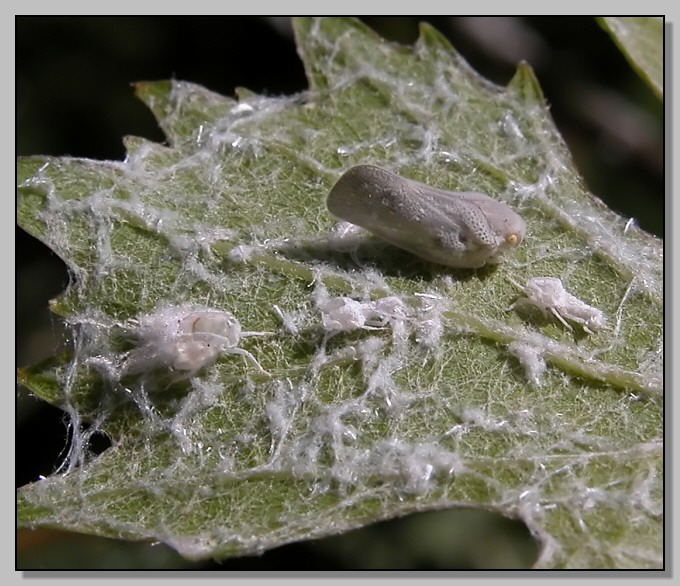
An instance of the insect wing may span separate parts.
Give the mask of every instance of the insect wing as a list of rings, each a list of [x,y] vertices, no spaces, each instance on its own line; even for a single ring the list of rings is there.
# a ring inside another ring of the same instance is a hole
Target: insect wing
[[[468,267],[481,266],[492,251],[482,251],[479,259],[474,257],[474,252],[494,244],[493,238],[479,238],[477,233],[485,234],[490,231],[485,222],[484,215],[475,202],[462,199],[456,194],[430,187],[421,183],[403,178],[374,166],[361,165],[348,170],[331,189],[327,202],[328,209],[336,217],[360,226],[388,242],[428,260],[456,267]],[[470,225],[476,226],[476,233],[469,230]]]

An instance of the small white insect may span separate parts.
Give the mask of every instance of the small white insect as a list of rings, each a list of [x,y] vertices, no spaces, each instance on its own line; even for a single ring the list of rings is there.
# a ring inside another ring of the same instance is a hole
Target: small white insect
[[[371,165],[358,165],[345,172],[330,190],[327,200],[328,209],[334,216],[359,226],[390,243],[430,261],[457,268],[478,268],[489,262],[497,262],[502,254],[517,248],[525,236],[526,228],[524,220],[505,204],[481,193],[444,191],[400,176]]]
[[[553,277],[537,277],[528,279],[524,287],[511,280],[512,283],[526,294],[527,298],[521,298],[511,305],[509,310],[522,305],[528,305],[538,308],[545,316],[549,312],[553,315],[568,329],[572,332],[572,327],[566,320],[580,324],[587,333],[592,334],[592,329],[601,329],[606,327],[606,318],[602,311],[587,304],[578,298],[566,291],[560,279]]]
[[[135,333],[142,343],[139,348],[131,351],[124,366],[123,374],[134,374],[159,368],[169,368],[186,373],[190,377],[223,354],[237,354],[247,357],[262,373],[267,374],[251,353],[237,347],[239,340],[247,336],[266,335],[259,332],[244,332],[236,318],[228,311],[193,305],[183,305],[163,308],[136,320],[138,326]]]
[[[337,297],[329,299],[318,305],[321,311],[324,330],[332,334],[353,331],[357,329],[382,329],[390,319],[404,317],[403,304],[400,299],[394,296],[390,296],[371,302],[361,302],[345,297]]]

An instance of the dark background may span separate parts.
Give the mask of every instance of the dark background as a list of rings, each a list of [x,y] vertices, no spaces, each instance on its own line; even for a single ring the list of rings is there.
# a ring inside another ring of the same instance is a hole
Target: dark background
[[[35,154],[121,160],[125,155],[121,137],[132,134],[161,142],[165,140],[149,110],[133,96],[131,82],[173,78],[197,83],[230,97],[238,85],[266,95],[292,94],[308,87],[287,17],[17,17],[16,22],[16,155]],[[361,19],[387,39],[410,45],[418,38],[418,22],[427,21],[441,31],[480,74],[503,86],[509,81],[522,58],[533,66],[555,119],[591,191],[624,216],[634,217],[641,227],[663,238],[663,107],[594,19],[584,17],[464,18],[424,17],[370,17]],[[204,568],[245,569],[462,568],[530,566],[537,551],[524,526],[484,512],[456,511],[416,515],[310,544],[292,544],[257,557],[202,564],[186,563],[165,547],[126,543],[49,531],[20,532],[17,564],[22,568]],[[63,263],[42,244],[17,227],[16,245],[17,329],[17,366],[24,366],[51,355],[63,334],[47,309],[48,300],[63,291],[69,279]],[[61,412],[17,389],[16,487],[51,474],[63,455],[67,426]],[[434,533],[442,538],[423,552],[424,537]],[[469,545],[473,534],[484,542],[485,555]]]

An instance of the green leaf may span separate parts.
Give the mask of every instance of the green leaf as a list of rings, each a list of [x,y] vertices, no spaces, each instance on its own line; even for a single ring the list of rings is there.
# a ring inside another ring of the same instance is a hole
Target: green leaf
[[[480,78],[435,30],[425,24],[414,48],[388,44],[354,19],[296,19],[296,38],[311,86],[305,95],[271,98],[240,90],[235,101],[182,81],[141,83],[135,87],[167,134],[168,146],[128,137],[125,162],[30,156],[18,161],[18,213],[20,224],[62,256],[74,274],[70,288],[52,307],[73,329],[72,351],[20,373],[21,382],[37,395],[67,410],[77,432],[63,472],[18,490],[19,527],[56,527],[110,537],[161,540],[189,559],[221,558],[263,551],[288,542],[325,536],[416,511],[472,506],[523,520],[542,545],[536,567],[658,567],[662,565],[663,243],[612,212],[586,190],[553,123],[532,70],[524,63],[505,90]],[[323,202],[340,173],[358,163],[372,163],[443,189],[485,192],[515,208],[526,220],[529,234],[516,253],[501,264],[474,271],[435,266],[368,237],[350,253],[342,250]],[[155,367],[132,374],[123,370],[126,356],[134,356],[146,314],[188,304],[209,306],[233,313],[245,330],[269,333],[239,341],[271,376],[241,356],[227,353],[183,381],[148,353],[135,363]],[[522,295],[515,286],[533,277],[560,277],[569,292],[606,315],[608,328],[589,334],[575,322],[571,332],[555,316],[512,304]],[[319,303],[329,296],[348,296],[364,304],[384,296],[398,296],[409,314],[382,327],[324,335]],[[96,431],[107,433],[114,445],[96,458],[87,454],[87,438]]]
[[[603,28],[607,31],[640,76],[652,89],[658,97],[663,98],[663,83],[664,79],[663,64],[664,49],[663,45],[664,37],[664,21],[662,17],[602,17],[597,19]]]

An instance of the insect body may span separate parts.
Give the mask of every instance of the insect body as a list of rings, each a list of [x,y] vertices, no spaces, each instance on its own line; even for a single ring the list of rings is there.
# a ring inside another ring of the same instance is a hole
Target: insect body
[[[181,305],[163,308],[139,319],[136,333],[142,344],[129,354],[124,370],[125,374],[134,374],[159,368],[170,368],[192,376],[202,368],[212,363],[222,354],[239,354],[249,359],[261,372],[265,372],[254,357],[247,351],[236,346],[242,337],[262,334],[255,332],[243,332],[237,319],[228,311],[198,306]]]
[[[328,209],[334,216],[359,226],[390,243],[430,261],[457,268],[478,268],[489,262],[496,262],[503,253],[516,249],[526,235],[525,221],[505,204],[481,193],[467,192],[448,192],[405,178],[371,165],[360,165],[350,168],[333,186],[327,198]]]
[[[592,334],[593,330],[606,328],[606,318],[602,311],[588,304],[566,291],[560,279],[555,277],[535,277],[527,280],[524,287],[512,281],[515,286],[524,291],[527,297],[518,299],[510,308],[525,305],[536,307],[546,316],[549,312],[561,322],[570,332],[573,328],[566,320],[580,324],[585,332]]]
[[[332,333],[346,332],[358,329],[381,329],[388,321],[401,318],[405,315],[402,302],[395,295],[370,302],[361,302],[345,297],[333,297],[320,305],[323,326],[326,331]]]

